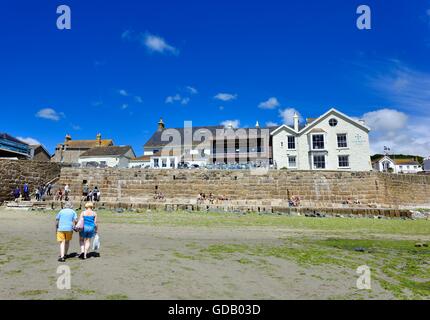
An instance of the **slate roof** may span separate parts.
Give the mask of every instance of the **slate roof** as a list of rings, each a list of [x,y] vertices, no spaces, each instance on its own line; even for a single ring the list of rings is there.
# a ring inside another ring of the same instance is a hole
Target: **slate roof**
[[[151,157],[151,155],[142,155],[142,156],[130,159],[130,161],[150,161]]]
[[[64,143],[62,143],[68,147],[73,148],[88,149],[101,146],[102,147],[112,146],[113,144],[113,140],[109,139],[104,139],[106,140],[101,140],[100,143],[96,140],[71,140]]]
[[[177,130],[180,134],[182,141],[185,134],[189,135],[190,133],[189,131],[191,128],[166,128],[165,130],[159,131],[154,132],[150,139],[145,143],[144,147],[162,147],[172,142],[169,141],[162,141],[161,138],[164,131],[171,129]],[[209,130],[214,138],[216,137],[217,129],[226,129],[223,125],[218,126],[192,127],[192,135],[191,133],[192,138],[196,132],[203,132]],[[248,134],[249,130],[262,129],[269,129],[269,133],[279,127],[273,125],[272,127],[262,128],[237,128],[244,131]],[[193,141],[193,144],[196,145],[201,143],[201,141]]]
[[[108,146],[106,147],[95,147],[91,149],[84,152],[81,156],[82,157],[106,156],[124,156],[129,150],[133,151],[131,146]]]

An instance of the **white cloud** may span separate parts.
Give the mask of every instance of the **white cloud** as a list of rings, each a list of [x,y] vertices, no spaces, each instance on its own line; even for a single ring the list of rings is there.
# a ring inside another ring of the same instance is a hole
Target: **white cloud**
[[[177,95],[171,96],[166,97],[165,102],[167,104],[172,104],[176,102],[178,102],[183,105],[187,105],[190,101],[190,98],[186,97],[183,97],[179,94],[175,94]]]
[[[150,52],[163,53],[170,53],[174,55],[180,54],[179,53],[179,51],[174,47],[170,45],[161,37],[149,33],[145,33],[147,34],[141,35],[141,42]]]
[[[230,127],[231,126],[233,128],[239,128],[240,126],[240,120],[226,120],[220,123],[220,124],[224,126],[226,128]]]
[[[129,95],[127,91],[123,89],[122,89],[118,91],[119,94],[126,97]]]
[[[53,109],[51,108],[45,108],[40,110],[36,113],[36,117],[50,120],[54,121],[58,121],[63,117],[65,117],[64,113],[61,112],[59,113]]]
[[[258,107],[262,109],[274,109],[280,106],[280,104],[276,97],[272,97],[265,101],[260,103]]]
[[[361,118],[366,121],[366,125],[371,128],[370,137],[370,145],[372,153],[384,153],[384,146],[391,148],[391,153],[399,154],[401,153],[406,154],[426,156],[430,156],[430,131],[429,129],[430,117],[423,117],[409,116],[405,113],[394,109],[389,109],[385,108],[366,113]]]
[[[41,144],[38,140],[31,137],[25,137],[27,138],[21,137],[17,137],[17,139],[27,144],[32,145],[37,145]]]
[[[302,118],[300,114],[296,109],[292,108],[287,108],[283,110],[279,110],[279,116],[282,120],[284,124],[288,125],[292,125],[294,124],[294,120],[293,118],[295,113],[297,113],[299,117],[299,121],[302,121]]]
[[[363,115],[361,119],[365,120],[366,124],[374,130],[389,132],[395,131],[399,129],[404,128],[407,122],[408,117],[405,113],[392,109],[383,108],[385,109],[380,109],[376,111],[369,112]]]
[[[220,111],[224,110],[224,106],[219,106],[219,110],[222,110]]]
[[[79,125],[73,125],[72,123],[72,129],[77,131],[82,129],[81,128]]]
[[[177,95],[171,96],[166,97],[165,103],[173,103],[177,101],[181,101],[182,99],[182,98],[179,94],[175,94]]]
[[[229,101],[237,99],[238,95],[236,94],[223,93],[219,93],[213,97],[215,98],[215,99],[223,101]]]
[[[271,127],[278,126],[278,123],[270,121],[269,121],[267,122],[266,123],[266,127]]]
[[[392,106],[399,109],[417,112],[430,116],[430,73],[427,73],[412,69],[397,60],[390,61],[373,66],[371,70],[366,70],[366,74],[371,74],[368,76],[369,85],[387,100],[391,101]],[[383,70],[373,74],[371,73],[375,70]]]
[[[128,108],[128,104],[124,104],[120,107],[124,110]]]
[[[189,93],[195,95],[193,94],[198,94],[198,90],[194,87],[190,86],[187,86],[186,89],[187,89]]]
[[[144,33],[136,33],[131,30],[126,30],[121,34],[121,38],[125,41],[136,42],[140,43],[143,46],[147,48],[150,53],[158,53],[162,54],[169,53],[175,55],[179,55],[179,50],[166,42],[165,39],[157,35],[152,34],[148,32]]]
[[[135,96],[135,101],[138,103],[143,103],[143,101],[142,97],[138,96]]]

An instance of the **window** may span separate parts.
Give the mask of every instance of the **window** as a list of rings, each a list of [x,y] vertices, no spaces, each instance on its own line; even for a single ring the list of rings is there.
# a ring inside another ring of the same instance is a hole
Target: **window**
[[[281,140],[280,145],[282,148],[284,144]]]
[[[324,135],[320,134],[316,134],[312,136],[312,145],[313,149],[324,149]]]
[[[288,136],[288,149],[294,149],[296,148],[295,137],[293,136]]]
[[[323,155],[314,155],[313,158],[314,165],[314,169],[325,169],[326,166],[325,161],[325,156]]]
[[[167,159],[162,159],[162,167],[165,168],[167,167]]]
[[[331,127],[335,127],[338,123],[337,119],[332,118],[332,119],[329,120],[329,124]]]
[[[347,135],[345,134],[338,134],[337,136],[337,140],[338,148],[347,148]]]
[[[349,167],[349,156],[347,155],[340,155],[342,156],[338,156],[338,166],[341,167]]]
[[[292,168],[296,168],[297,166],[296,160],[296,156],[288,156],[288,167]]]
[[[156,158],[154,160],[154,167],[157,167],[155,168],[159,167],[159,160],[160,159]]]

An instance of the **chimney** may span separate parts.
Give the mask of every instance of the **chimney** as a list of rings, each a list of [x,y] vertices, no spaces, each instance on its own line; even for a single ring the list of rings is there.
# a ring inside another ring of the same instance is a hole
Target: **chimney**
[[[294,129],[295,131],[299,131],[299,117],[297,113],[295,112],[293,117],[294,123]]]
[[[70,134],[66,134],[65,139],[65,143],[66,143],[72,140],[71,135]]]
[[[99,132],[96,136],[97,145],[100,146],[101,146],[102,142],[102,139],[100,138],[102,138],[100,133]]]
[[[260,128],[259,122],[257,121],[255,125],[256,128]]]
[[[163,131],[165,129],[165,125],[161,117],[158,123],[158,130],[156,131]]]

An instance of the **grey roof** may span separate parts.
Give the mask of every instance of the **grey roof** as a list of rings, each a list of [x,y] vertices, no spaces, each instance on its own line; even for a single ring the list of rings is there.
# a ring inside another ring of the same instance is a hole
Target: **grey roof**
[[[131,146],[110,146],[106,147],[95,147],[84,152],[81,156],[81,157],[100,156],[121,156],[125,155],[128,151],[132,150],[133,151]]]
[[[179,132],[182,140],[185,134],[190,134],[189,130],[191,129],[191,128],[166,128],[160,131],[156,130],[149,140],[145,143],[144,147],[162,147],[172,142],[168,141],[162,141],[161,137],[164,131],[169,130],[176,130]],[[209,130],[214,137],[216,137],[217,129],[225,129],[225,127],[221,125],[217,126],[208,126],[192,127],[192,135],[193,137],[195,133],[201,131]],[[270,126],[272,127],[260,128],[237,128],[237,130],[244,130],[248,133],[250,129],[252,130],[259,129],[257,130],[264,129],[269,129],[269,133],[279,127],[275,126]],[[193,141],[193,144],[197,144],[201,143],[201,141]]]

